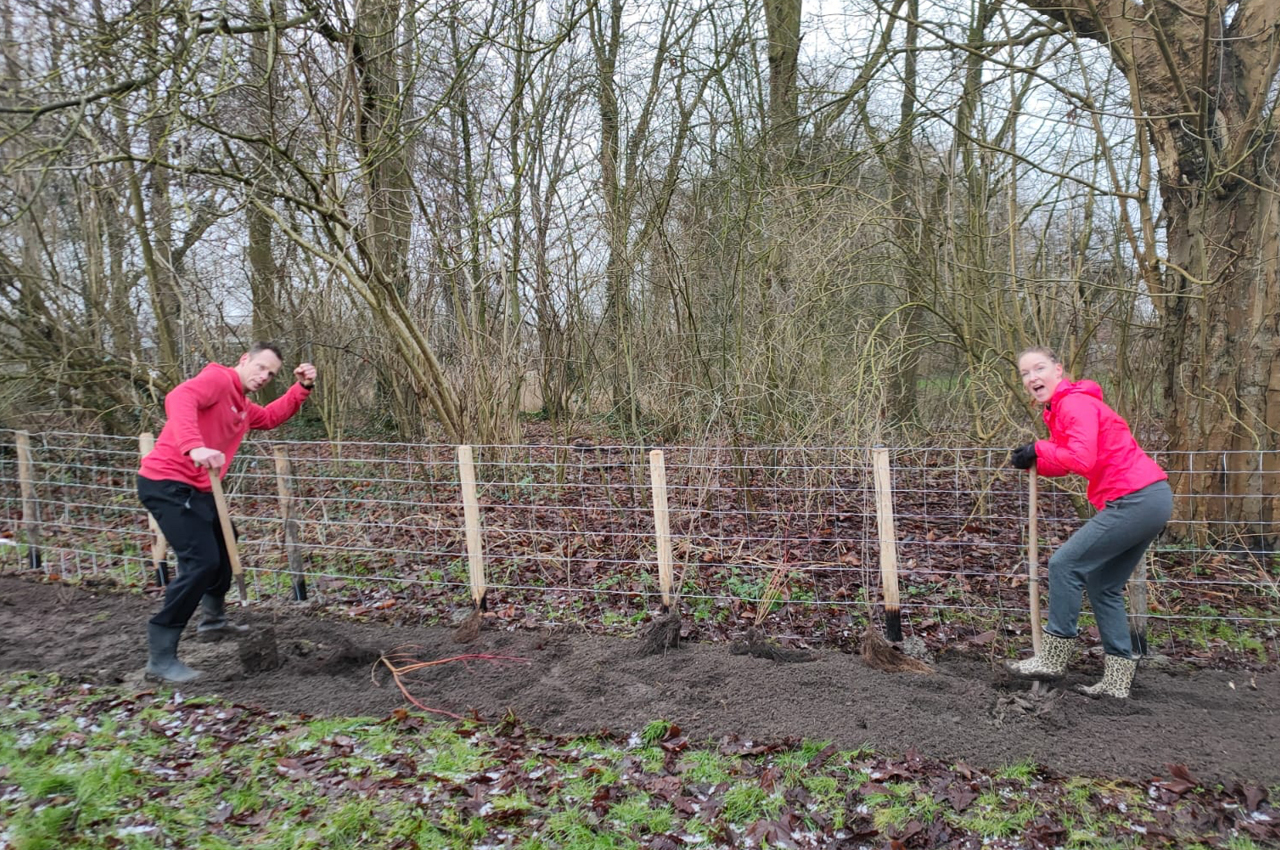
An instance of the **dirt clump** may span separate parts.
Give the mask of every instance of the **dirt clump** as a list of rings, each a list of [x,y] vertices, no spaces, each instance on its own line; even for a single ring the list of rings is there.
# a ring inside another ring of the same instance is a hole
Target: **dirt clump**
[[[931,666],[923,661],[905,654],[894,645],[890,643],[873,628],[868,628],[863,635],[860,647],[860,654],[864,662],[871,668],[889,673],[906,672],[930,674],[935,672]]]
[[[298,669],[305,675],[313,676],[330,675],[340,675],[356,669],[371,667],[382,655],[381,651],[365,646],[357,645],[346,635],[338,634],[332,643],[316,645],[296,644],[293,652],[301,656],[306,656],[306,660],[298,664]]]
[[[803,663],[817,660],[818,656],[811,652],[786,648],[769,639],[755,627],[750,627],[747,632],[745,641],[735,641],[730,644],[730,653],[737,655],[743,655],[786,663]]]
[[[482,626],[482,615],[480,609],[475,608],[463,620],[453,633],[454,642],[466,644],[475,642],[479,637]]]
[[[279,654],[275,630],[268,627],[253,632],[237,641],[237,653],[246,676],[252,676],[278,669],[282,664]]]
[[[643,657],[664,654],[667,650],[679,648],[682,626],[681,615],[678,608],[674,608],[652,621],[639,639],[636,651],[637,656]]]

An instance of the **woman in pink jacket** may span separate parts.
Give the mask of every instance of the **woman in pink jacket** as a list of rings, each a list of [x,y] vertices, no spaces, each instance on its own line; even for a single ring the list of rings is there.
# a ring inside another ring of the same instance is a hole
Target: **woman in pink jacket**
[[[1083,475],[1088,481],[1087,498],[1099,511],[1057,549],[1049,562],[1049,617],[1040,652],[1029,659],[1007,663],[1015,675],[1038,679],[1062,678],[1074,654],[1083,594],[1087,590],[1106,655],[1102,681],[1079,690],[1089,695],[1127,698],[1136,668],[1123,593],[1129,577],[1147,549],[1172,516],[1172,492],[1165,472],[1138,446],[1125,420],[1103,402],[1101,388],[1091,380],[1072,381],[1064,376],[1063,365],[1049,348],[1036,347],[1025,350],[1017,360],[1023,385],[1041,405],[1050,437],[1013,450],[1010,463],[1021,470],[1036,465],[1039,473],[1046,476]]]

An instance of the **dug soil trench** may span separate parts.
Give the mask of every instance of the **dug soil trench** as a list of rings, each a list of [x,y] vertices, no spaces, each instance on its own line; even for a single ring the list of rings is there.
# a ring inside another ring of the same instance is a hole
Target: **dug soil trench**
[[[1168,764],[1184,764],[1201,781],[1280,783],[1280,673],[1142,668],[1129,701],[1093,700],[1071,691],[1071,686],[1098,678],[1100,664],[1090,657],[1059,686],[1032,692],[1026,684],[1007,682],[991,659],[950,655],[936,659],[934,674],[884,673],[868,668],[856,654],[819,650],[809,663],[783,663],[735,653],[724,643],[685,642],[664,654],[642,656],[633,641],[572,630],[499,630],[488,622],[475,641],[460,646],[449,627],[394,627],[278,602],[233,611],[260,632],[257,643],[198,643],[193,628],[179,650],[183,659],[206,674],[182,692],[220,696],[234,702],[311,715],[380,717],[410,705],[378,659],[385,653],[426,662],[463,655],[504,656],[505,660],[453,661],[425,668],[405,678],[411,694],[425,706],[493,721],[510,713],[551,734],[629,733],[658,718],[676,723],[694,742],[732,735],[761,742],[803,737],[895,754],[913,748],[923,754],[990,769],[1029,760],[1063,773],[1117,776],[1142,781],[1169,774]],[[154,688],[143,680],[145,620],[159,607],[156,596],[81,589],[14,575],[0,577],[0,671],[39,670],[89,682]],[[267,628],[275,635],[275,647],[261,637]]]

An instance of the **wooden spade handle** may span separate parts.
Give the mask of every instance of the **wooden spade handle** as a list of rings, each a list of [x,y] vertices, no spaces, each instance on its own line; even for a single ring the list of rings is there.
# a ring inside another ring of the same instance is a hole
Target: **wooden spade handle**
[[[243,568],[239,557],[238,550],[218,471],[211,468],[208,473],[225,544],[232,569],[233,575],[238,577],[243,574]]]
[[[1037,514],[1038,480],[1037,466],[1033,463],[1029,470],[1028,525],[1028,581],[1033,650],[1038,655],[1041,646],[1042,638],[1038,567],[1038,527]]]

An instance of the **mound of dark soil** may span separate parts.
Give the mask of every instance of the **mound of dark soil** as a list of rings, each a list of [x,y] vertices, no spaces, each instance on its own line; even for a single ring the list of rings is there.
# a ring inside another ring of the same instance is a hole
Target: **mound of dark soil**
[[[273,633],[274,640],[242,655],[235,641],[207,645],[186,639],[179,654],[206,675],[183,692],[216,694],[236,702],[313,715],[384,716],[407,703],[377,661],[384,654],[445,662],[413,672],[406,683],[417,700],[431,707],[497,721],[509,712],[550,733],[638,730],[653,719],[670,719],[695,741],[733,734],[757,740],[806,737],[893,754],[908,750],[993,768],[1030,759],[1062,772],[1121,776],[1141,781],[1169,773],[1167,763],[1182,763],[1203,780],[1243,780],[1270,786],[1280,781],[1280,674],[1140,669],[1131,701],[1093,700],[1070,691],[1072,685],[1098,678],[1101,665],[1093,658],[1052,689],[1002,681],[993,662],[979,658],[943,655],[930,676],[880,673],[852,654],[820,650],[809,664],[788,664],[732,653],[726,644],[682,643],[677,650],[646,656],[636,653],[636,642],[575,631],[510,631],[486,625],[458,662],[458,645],[450,628],[397,628],[315,613],[304,604],[283,602],[250,606],[237,619]],[[0,577],[0,670],[36,669],[97,682],[142,682],[146,620],[158,607],[158,598],[70,588],[13,575]]]

